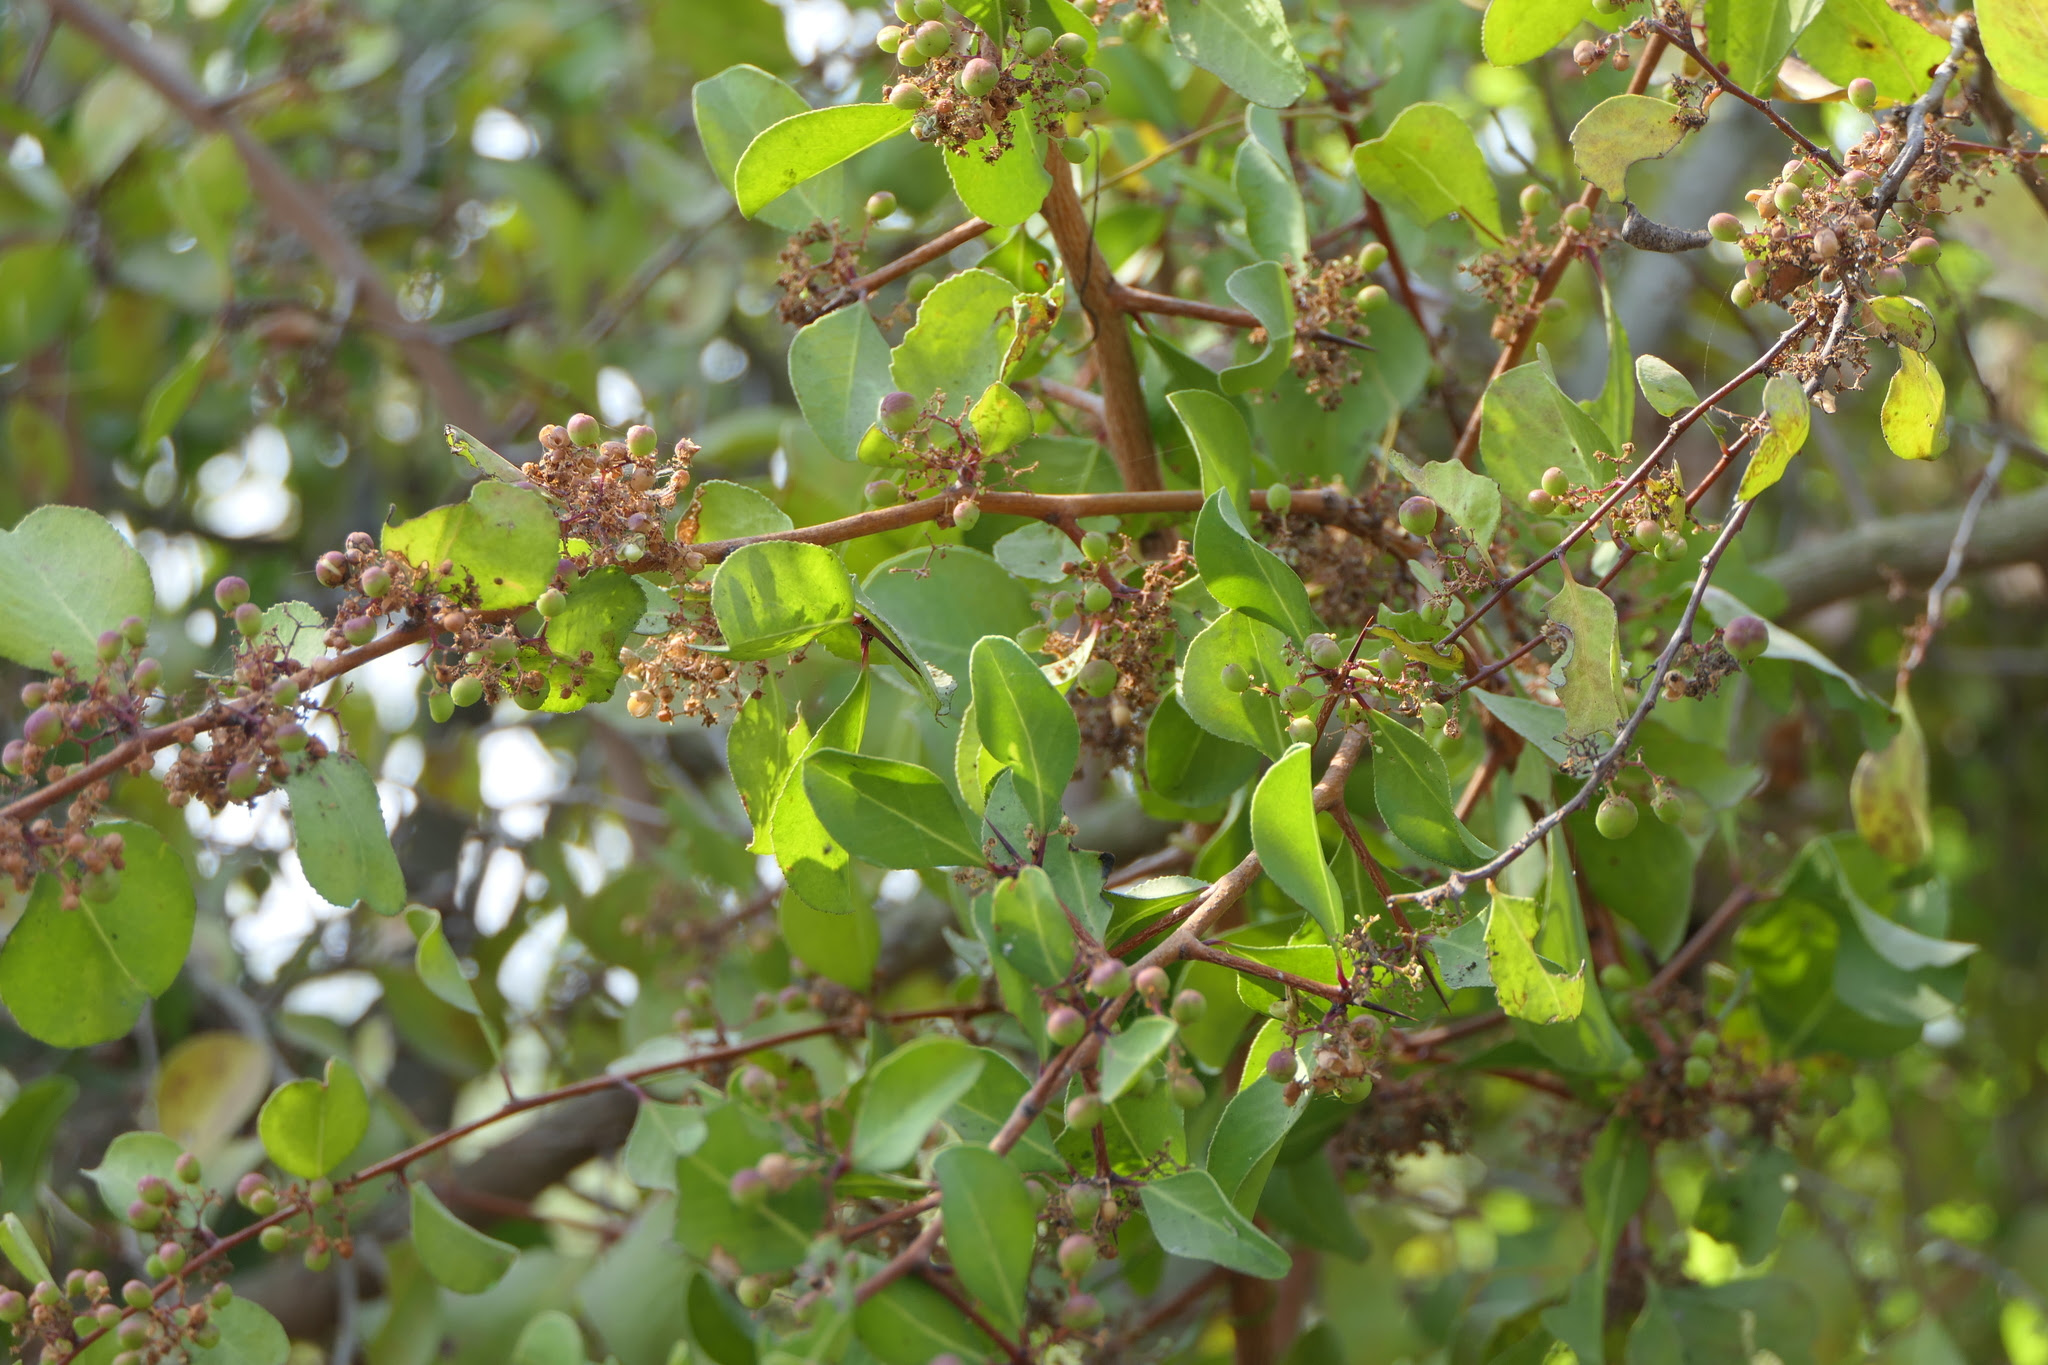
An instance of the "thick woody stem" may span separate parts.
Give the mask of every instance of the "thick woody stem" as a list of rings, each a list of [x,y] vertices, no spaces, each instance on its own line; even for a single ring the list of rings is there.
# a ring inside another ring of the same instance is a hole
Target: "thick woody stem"
[[[1104,399],[1104,420],[1109,447],[1128,490],[1141,491],[1161,489],[1163,482],[1153,442],[1136,360],[1116,293],[1116,281],[1096,242],[1073,182],[1072,167],[1056,149],[1047,159],[1052,182],[1042,210],[1063,260],[1069,281],[1095,331],[1094,353]]]

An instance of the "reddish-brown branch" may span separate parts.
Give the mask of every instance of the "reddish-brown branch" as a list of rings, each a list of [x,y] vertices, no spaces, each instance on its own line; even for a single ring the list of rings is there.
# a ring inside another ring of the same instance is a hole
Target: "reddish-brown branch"
[[[1750,906],[1772,897],[1745,883],[1736,887],[1651,979],[1647,988],[1652,995],[1662,994],[1674,982],[1695,966],[1711,947]]]
[[[1828,151],[1814,143],[1782,117],[1765,101],[1732,80],[1721,66],[1716,63],[1698,46],[1689,33],[1670,28],[1660,22],[1651,21],[1650,30],[1686,54],[1725,92],[1762,113],[1785,136],[1810,157],[1824,164],[1833,175],[1840,175],[1842,167]]]
[[[1028,1358],[1022,1346],[1012,1341],[996,1328],[954,1282],[951,1276],[941,1274],[928,1265],[919,1268],[917,1272],[920,1278],[943,1295],[1013,1362],[1024,1365]]]
[[[849,282],[847,296],[841,303],[851,303],[937,259],[991,230],[992,225],[978,218],[971,218],[880,267]]]

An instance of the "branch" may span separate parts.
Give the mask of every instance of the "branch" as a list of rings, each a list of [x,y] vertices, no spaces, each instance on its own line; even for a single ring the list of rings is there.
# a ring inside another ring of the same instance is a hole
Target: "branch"
[[[1965,511],[1947,511],[1901,516],[1860,525],[1841,534],[1801,546],[1763,562],[1758,570],[1784,587],[1788,601],[1783,616],[1791,620],[1840,599],[1885,589],[1899,580],[1912,584],[1932,582],[1944,569],[1962,528]],[[1964,544],[1962,568],[1985,568],[2010,563],[2048,559],[2048,486],[1984,508]]]
[[[1694,933],[1654,975],[1646,988],[1653,996],[1659,995],[1700,960],[1712,945],[1749,906],[1772,897],[1746,884],[1737,887],[1708,917]]]
[[[2011,444],[2001,441],[1996,445],[1993,454],[1963,510],[1940,574],[1928,589],[1925,619],[1910,632],[1911,643],[1899,669],[1902,683],[1924,660],[1926,651],[1934,636],[1946,622],[1945,595],[1960,575],[1980,515],[2010,456]]]
[[[1103,392],[1108,445],[1128,490],[1139,491],[1160,489],[1162,480],[1137,366],[1110,267],[1095,242],[1089,220],[1074,188],[1072,167],[1056,148],[1047,155],[1052,184],[1042,207],[1075,294],[1094,329],[1094,353]]]
[[[1726,92],[1761,112],[1776,128],[1810,157],[1824,164],[1832,175],[1840,176],[1843,168],[1828,151],[1813,142],[1776,112],[1769,104],[1729,78],[1724,69],[1709,58],[1687,31],[1683,33],[1653,20],[1648,27],[1688,56]]]
[[[46,0],[53,16],[83,32],[111,58],[131,70],[195,126],[228,136],[246,166],[252,186],[274,220],[300,237],[335,276],[338,284],[355,287],[370,323],[394,339],[414,373],[433,396],[448,421],[481,433],[490,430],[490,417],[431,330],[406,319],[379,268],[337,222],[319,197],[293,177],[273,151],[128,27],[89,0]]]

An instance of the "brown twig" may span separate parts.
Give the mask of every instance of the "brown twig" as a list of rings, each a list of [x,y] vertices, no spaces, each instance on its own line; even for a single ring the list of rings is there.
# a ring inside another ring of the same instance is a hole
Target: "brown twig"
[[[1842,167],[1828,151],[1813,142],[1776,112],[1768,103],[1732,80],[1721,66],[1716,63],[1698,46],[1689,33],[1683,33],[1652,19],[1648,28],[1690,57],[1722,90],[1759,111],[1785,136],[1810,157],[1824,164],[1832,175],[1841,175]]]
[[[1651,979],[1646,988],[1651,995],[1661,995],[1674,982],[1695,966],[1713,944],[1750,906],[1772,897],[1745,883],[1736,887]]]

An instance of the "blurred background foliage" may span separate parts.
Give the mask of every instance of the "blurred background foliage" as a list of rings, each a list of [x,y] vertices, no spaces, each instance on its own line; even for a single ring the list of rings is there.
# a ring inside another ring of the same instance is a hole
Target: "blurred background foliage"
[[[865,470],[829,458],[798,418],[786,371],[776,229],[738,218],[691,126],[693,83],[743,61],[783,76],[815,103],[874,97],[886,70],[870,41],[883,16],[833,0],[411,0],[145,0],[126,15],[131,31],[279,158],[373,260],[401,315],[380,321],[256,187],[226,132],[196,124],[38,2],[0,10],[0,525],[50,501],[96,507],[128,529],[152,565],[159,602],[150,645],[175,676],[213,669],[223,652],[201,589],[231,567],[265,600],[320,596],[309,565],[346,534],[459,497],[466,474],[439,434],[457,416],[517,460],[541,424],[581,409],[701,442],[700,474],[748,481],[805,524],[856,508]],[[2048,915],[2048,574],[2027,558],[1966,580],[1966,607],[1937,643],[1915,698],[1932,743],[1936,862],[1956,888],[1951,936],[1976,941],[1964,1009],[1903,1051],[1867,1064],[1807,1060],[1796,1188],[1770,1268],[1817,1327],[1816,1361],[2048,1363]],[[587,1073],[665,1031],[683,979],[708,965],[736,1007],[787,979],[787,950],[761,914],[724,939],[697,930],[762,897],[716,731],[632,721],[618,704],[544,721],[514,711],[429,727],[403,662],[371,670],[337,701],[355,748],[380,778],[414,897],[444,907],[489,1008],[509,1019],[521,1081]],[[0,1038],[0,1203],[27,1207],[44,1163],[67,1199],[111,1135],[139,1119],[193,1124],[220,1164],[255,1159],[221,1122],[278,1062],[347,1051],[401,1100],[372,1133],[385,1150],[492,1102],[481,1037],[419,989],[385,927],[320,904],[296,875],[276,802],[209,820],[132,785],[123,804],[176,837],[201,875],[202,937],[191,968],[136,1038],[70,1057]],[[2000,429],[2023,444],[2005,489],[2040,486],[2048,431],[2048,284],[2039,207],[2004,174],[1955,221],[1941,271],[1952,327],[1937,348],[1959,425],[1946,459],[1910,465],[1884,453],[1872,393],[1846,404],[1752,521],[1724,581],[1763,610],[1799,599],[1801,631],[1882,695],[1920,601],[1905,591],[1810,602],[1766,572],[1769,559],[1881,519],[1958,504]],[[1465,1076],[1470,1150],[1409,1161],[1355,1203],[1370,1253],[1326,1256],[1309,1312],[1331,1325],[1313,1348],[1358,1365],[1485,1360],[1497,1330],[1559,1290],[1585,1257],[1585,1226],[1558,1191],[1558,1120],[1511,1080]],[[1356,100],[1358,137],[1418,99],[1444,100],[1471,121],[1502,184],[1576,186],[1564,133],[1627,75],[1582,76],[1561,53],[1514,70],[1482,63],[1474,5],[1305,1],[1287,6],[1306,60]],[[367,1274],[350,1337],[374,1362],[413,1360],[445,1332],[457,1360],[496,1360],[531,1307],[575,1301],[626,1363],[663,1359],[666,1326],[645,1320],[673,1277],[657,1239],[609,1240],[612,1188],[588,1167],[569,1189],[527,1172],[528,1239],[555,1246],[484,1300],[425,1303],[398,1263]],[[1494,357],[1486,313],[1457,272],[1468,230],[1395,225],[1443,344],[1384,314],[1360,386],[1326,414],[1290,378],[1252,412],[1276,473],[1360,484],[1390,418],[1411,456],[1443,458]],[[1611,290],[1635,351],[1661,354],[1707,389],[1766,343],[1772,325],[1728,306],[1729,259],[1616,252],[1568,277],[1538,334],[1569,393],[1597,389],[1605,358],[1599,287]],[[1810,680],[1743,696],[1725,718],[1729,750],[1767,771],[1756,815],[1731,833],[1731,858],[1770,872],[1814,832],[1843,826],[1848,774],[1867,739],[1853,709]],[[1099,242],[1122,280],[1213,300],[1245,255],[1229,130],[1107,190],[1094,205]],[[1157,36],[1101,50],[1114,82],[1100,173],[1110,174],[1243,107]],[[1759,119],[1723,108],[1683,156],[1639,167],[1631,187],[1653,218],[1692,225],[1774,173],[1785,146]],[[843,176],[848,223],[871,188],[894,191],[902,211],[870,231],[861,259],[875,266],[962,217],[935,156],[902,138],[857,158]],[[950,907],[900,872],[884,887],[883,998],[910,1006],[943,993]],[[1704,1153],[1663,1148],[1651,1248],[1706,1284],[1752,1276],[1731,1247],[1690,1226],[1710,1172]],[[1286,123],[1319,234],[1357,214],[1344,125],[1323,106]],[[1080,817],[1091,845],[1135,857],[1170,828],[1113,777]],[[1201,324],[1160,319],[1159,331],[1203,359],[1228,361],[1233,339]],[[847,673],[823,661],[785,684],[815,706],[843,692]],[[1860,133],[1840,103],[1792,110],[1820,140]],[[928,543],[920,530],[849,548],[856,570]],[[888,744],[944,753],[906,699]],[[1071,373],[1085,333],[1071,309],[1053,373]],[[332,1304],[285,1320],[332,1345]],[[40,1118],[67,1090],[80,1089],[53,1141]],[[1222,1320],[1184,1358],[1228,1357]],[[1694,474],[1714,456],[1703,427],[1682,449]],[[1168,468],[1186,474],[1192,457],[1162,420]],[[900,338],[902,284],[874,301]],[[445,356],[446,373],[423,372],[408,345]],[[1965,341],[1999,401],[1969,383]],[[969,539],[984,546],[1010,526],[990,517]]]

